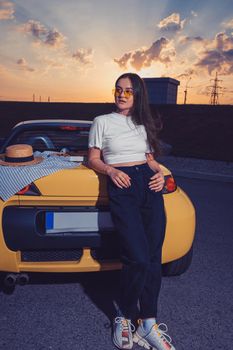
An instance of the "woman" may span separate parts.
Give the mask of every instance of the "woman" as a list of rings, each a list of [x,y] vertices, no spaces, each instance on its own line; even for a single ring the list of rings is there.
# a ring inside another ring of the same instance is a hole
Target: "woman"
[[[161,350],[176,350],[171,344],[171,338],[166,334],[167,328],[163,323],[165,330],[161,330],[161,325],[157,325],[156,321],[157,313],[157,303],[161,282],[161,253],[165,230],[165,216],[162,190],[164,183],[164,178],[161,168],[154,158],[158,151],[158,145],[156,135],[156,129],[150,112],[147,95],[143,80],[137,74],[127,73],[122,75],[117,79],[114,92],[115,98],[116,112],[96,117],[92,125],[89,136],[89,166],[98,172],[107,175],[109,201],[112,218],[118,235],[121,247],[123,264],[118,315],[113,322],[113,342],[120,349],[132,349],[133,341],[149,349],[151,347]],[[134,327],[131,321],[135,316],[138,303],[140,307],[140,321],[136,332],[132,335]]]

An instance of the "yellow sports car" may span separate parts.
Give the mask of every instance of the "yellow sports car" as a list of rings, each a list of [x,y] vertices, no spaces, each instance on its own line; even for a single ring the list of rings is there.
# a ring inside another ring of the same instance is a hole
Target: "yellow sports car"
[[[1,183],[0,190],[0,270],[5,276],[5,283],[12,286],[16,283],[27,283],[29,272],[77,272],[98,271],[120,269],[119,252],[118,244],[108,207],[108,198],[106,190],[106,176],[99,174],[87,167],[87,153],[88,137],[91,121],[73,120],[37,120],[22,122],[16,125],[1,146],[0,179]],[[195,210],[190,200],[183,190],[177,186],[171,172],[162,165],[165,176],[164,196],[166,215],[166,234],[162,253],[163,275],[175,275],[183,273],[191,263],[193,242],[195,231]],[[5,151],[8,145],[26,144],[31,145],[34,151],[34,156],[41,159],[39,163],[31,164],[26,167],[17,164],[12,167],[7,164]],[[52,164],[55,159],[64,165],[55,169]],[[37,175],[33,182],[31,176]],[[17,188],[16,184],[20,187],[23,182],[23,188]]]

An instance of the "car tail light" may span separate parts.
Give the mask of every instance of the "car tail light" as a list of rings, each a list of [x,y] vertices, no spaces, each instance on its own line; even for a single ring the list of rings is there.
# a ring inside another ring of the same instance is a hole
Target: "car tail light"
[[[175,180],[172,175],[167,175],[164,177],[165,181],[164,187],[162,192],[164,193],[162,194],[166,194],[171,193],[175,191],[176,191],[177,187]]]
[[[40,192],[34,183],[32,183],[28,185],[23,188],[19,191],[16,193],[19,195],[23,195],[36,196],[40,196],[41,194]]]

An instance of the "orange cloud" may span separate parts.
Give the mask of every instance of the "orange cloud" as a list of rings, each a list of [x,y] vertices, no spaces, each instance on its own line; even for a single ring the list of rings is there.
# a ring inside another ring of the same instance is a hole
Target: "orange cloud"
[[[92,63],[93,53],[93,49],[85,49],[81,48],[77,50],[72,56],[75,60],[82,65],[87,65]]]
[[[0,1],[0,20],[14,19],[14,4],[12,2],[8,1]]]
[[[137,50],[127,53],[125,53],[122,57],[118,59],[113,60],[118,64],[120,68],[126,69],[129,63],[133,67],[138,71],[143,67],[150,67],[153,62],[158,61],[165,64],[171,62],[173,56],[175,56],[175,49],[171,47],[169,50],[170,41],[163,37],[156,41],[148,48],[137,49]]]
[[[223,33],[218,33],[205,51],[201,53],[199,60],[196,64],[196,66],[207,69],[210,75],[213,70],[218,70],[219,73],[224,75],[233,74],[233,35],[228,36],[227,34]]]
[[[196,73],[194,69],[190,68],[186,69],[184,73],[180,74],[175,77],[177,79],[184,79],[188,78],[192,76]]]
[[[35,70],[34,68],[29,67],[29,66],[25,59],[23,58],[19,58],[21,59],[18,59],[16,63],[17,63],[17,64],[20,68],[21,69],[25,71],[32,72],[36,71]]]
[[[180,38],[179,42],[182,44],[195,43],[193,42],[198,43],[203,43],[204,39],[203,38],[199,36],[193,37],[188,36],[184,36]]]
[[[58,30],[54,29],[49,29],[47,28],[41,23],[39,21],[29,20],[28,22],[24,24],[19,27],[19,30],[27,34],[31,35],[36,42],[42,43],[51,47],[60,47],[63,43],[65,39],[65,38]]]

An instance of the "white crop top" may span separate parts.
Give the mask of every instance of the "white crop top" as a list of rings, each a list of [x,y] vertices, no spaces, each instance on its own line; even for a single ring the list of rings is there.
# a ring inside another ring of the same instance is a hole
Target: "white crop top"
[[[115,112],[108,114],[99,116],[95,118],[92,124],[89,135],[89,148],[96,147],[102,150],[104,162],[107,164],[113,164],[137,161],[142,161],[146,160],[146,153],[150,153],[151,151],[147,138],[145,127],[142,125],[134,125],[130,116],[125,116]]]

